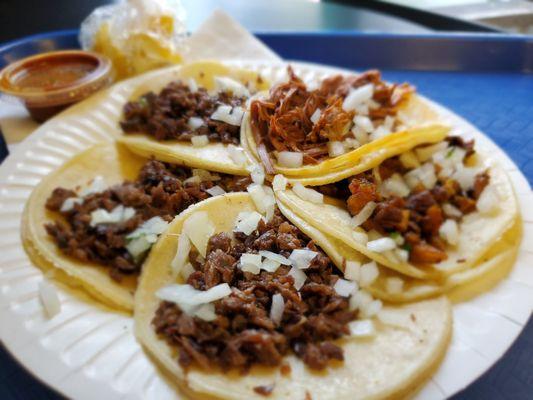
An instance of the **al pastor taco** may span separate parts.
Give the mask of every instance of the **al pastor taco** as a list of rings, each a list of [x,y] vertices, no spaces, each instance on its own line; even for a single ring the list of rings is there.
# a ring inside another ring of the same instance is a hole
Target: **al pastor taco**
[[[242,175],[248,175],[246,168],[251,161],[243,151],[240,142],[240,131],[246,103],[254,93],[267,87],[267,83],[258,75],[250,71],[227,67],[216,62],[200,62],[182,66],[172,74],[163,74],[160,78],[141,82],[134,92],[129,102],[124,105],[122,118],[120,124],[124,134],[119,140],[134,152],[145,157],[152,157],[163,161],[216,171]]]
[[[272,87],[269,92],[260,94],[251,101],[249,114],[245,118],[241,141],[256,160],[262,163],[269,174],[279,173],[305,184],[323,184],[353,175],[372,167],[387,158],[408,150],[418,144],[438,142],[446,137],[447,127],[437,123],[438,117],[428,104],[416,95],[413,88],[407,84],[389,84],[383,81],[378,71],[368,71],[359,75],[349,76],[338,75],[323,80],[317,88],[310,88],[289,68],[289,80]]]
[[[23,220],[22,239],[29,253],[33,254],[35,259],[62,270],[100,299],[116,307],[132,310],[133,306],[133,296],[144,259],[150,248],[174,217],[192,204],[228,191],[245,190],[251,181],[248,177],[235,176],[182,167],[142,158],[130,152],[122,146],[108,143],[96,145],[74,157],[46,178],[36,187],[27,203]]]
[[[175,219],[152,250],[143,270],[135,301],[135,335],[186,394],[194,398],[241,399],[268,398],[281,399],[304,398],[335,399],[370,398],[375,399],[406,395],[415,390],[431,373],[443,355],[451,333],[451,309],[448,301],[443,297],[402,306],[384,305],[365,291],[357,288],[356,282],[345,279],[327,254],[309,237],[289,221],[276,209],[269,219],[259,213],[251,196],[244,193],[233,193],[204,201],[189,208]]]

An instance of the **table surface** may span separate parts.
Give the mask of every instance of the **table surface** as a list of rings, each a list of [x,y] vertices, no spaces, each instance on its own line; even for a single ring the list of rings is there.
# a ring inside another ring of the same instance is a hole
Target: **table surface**
[[[228,1],[197,0],[188,2],[187,9],[189,16],[189,29],[194,29],[215,5],[220,5],[249,29],[261,31],[294,29],[311,31],[316,30],[354,30],[419,33],[428,32],[426,28],[378,13],[332,4],[321,4],[300,0],[276,0],[262,1],[232,0]],[[490,113],[492,105],[479,101],[480,82],[488,78],[487,73],[476,73],[462,74],[445,72],[429,73],[398,71],[387,71],[384,77],[394,80],[407,80],[414,83],[422,93],[457,111],[487,133],[507,151],[532,183],[533,179],[533,161],[530,161],[533,147],[528,143],[533,137],[533,122],[523,115],[533,116],[533,102],[519,105],[519,109],[502,117],[502,112],[497,116]],[[36,0],[0,0],[0,42],[42,31],[66,28],[76,28],[80,21],[97,5],[108,3],[108,1]],[[530,399],[533,392],[533,321],[530,320],[524,331],[503,358],[475,383],[454,397],[454,399],[476,399],[515,400]],[[57,399],[61,397],[28,374],[11,357],[6,351],[0,348],[0,399],[12,400],[27,399]],[[514,85],[507,86],[506,99],[513,99],[513,94],[529,89],[533,93],[532,76],[524,77],[521,83],[515,79],[517,74],[494,74],[491,78],[501,85],[506,85],[506,80],[512,81]],[[498,89],[497,85],[491,93],[483,93],[485,99],[494,98]],[[506,131],[508,138],[501,134],[502,129]],[[27,16],[23,11],[33,9]],[[459,111],[456,106],[458,102],[462,105]],[[295,19],[293,15],[303,16]]]

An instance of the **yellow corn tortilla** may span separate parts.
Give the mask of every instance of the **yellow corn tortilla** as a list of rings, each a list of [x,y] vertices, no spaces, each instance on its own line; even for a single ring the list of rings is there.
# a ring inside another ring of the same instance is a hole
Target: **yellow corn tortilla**
[[[300,198],[290,189],[276,191],[276,196],[279,201],[301,218],[327,235],[338,239],[355,250],[385,266],[404,275],[420,279],[441,279],[454,273],[468,269],[478,261],[505,232],[511,228],[519,213],[516,200],[510,180],[502,169],[489,160],[483,161],[483,157],[477,156],[477,162],[488,167],[492,185],[496,187],[500,197],[499,212],[491,215],[484,215],[476,211],[465,216],[459,225],[460,235],[457,246],[448,246],[446,250],[449,259],[436,264],[420,266],[389,257],[384,254],[371,251],[355,236],[353,232],[364,233],[362,228],[352,228],[351,223],[351,216],[347,210],[345,204],[340,205],[338,201],[330,201],[326,198],[324,204],[316,204]]]
[[[413,93],[406,103],[402,104],[401,111],[408,122],[406,130],[396,132],[373,141],[342,155],[333,158],[329,158],[315,165],[308,165],[297,168],[280,167],[273,159],[275,173],[283,174],[291,181],[296,181],[306,185],[320,185],[334,182],[374,167],[386,159],[407,151],[418,145],[435,143],[445,139],[450,127],[438,123],[438,114],[423,100]],[[258,162],[260,161],[250,121],[250,115],[246,114],[241,131],[241,143],[245,146],[245,150]]]
[[[153,157],[159,160],[180,165],[239,175],[248,175],[247,167],[253,162],[250,158],[240,166],[231,157],[227,145],[220,143],[210,143],[202,147],[195,147],[188,141],[179,141],[175,140],[159,141],[147,134],[140,133],[136,134],[123,134],[117,139],[132,151],[144,157]],[[251,83],[259,89],[265,89],[269,84],[263,80],[258,81],[259,75],[255,72],[228,67],[216,62],[204,61],[185,65],[179,69],[170,71],[172,73],[155,76],[147,75],[146,79],[137,78],[131,81],[137,85],[132,92],[131,101],[150,91],[158,92],[167,84],[172,81],[191,78],[195,79],[198,85],[209,90],[214,89],[214,77],[229,77],[244,84]]]
[[[22,220],[22,241],[33,262],[42,268],[52,267],[60,269],[68,275],[76,284],[81,285],[99,300],[113,307],[128,310],[133,310],[133,296],[137,283],[137,278],[133,276],[125,276],[121,283],[117,282],[110,277],[107,268],[94,263],[84,263],[62,253],[44,228],[44,224],[61,218],[58,214],[47,210],[45,204],[47,199],[55,188],[60,187],[72,189],[79,185],[85,185],[97,176],[102,176],[108,186],[136,178],[140,169],[146,161],[127,150],[122,146],[109,143],[96,145],[75,156],[49,175],[35,188],[26,204]]]
[[[376,321],[377,332],[374,338],[360,339],[351,338],[338,341],[344,350],[345,361],[331,366],[322,372],[314,372],[305,367],[301,360],[292,355],[286,357],[285,362],[291,366],[291,375],[283,376],[277,368],[255,367],[245,376],[236,371],[208,372],[193,367],[186,371],[177,362],[177,350],[169,345],[155,333],[151,323],[160,302],[155,295],[158,289],[175,282],[174,274],[170,266],[177,249],[177,242],[184,220],[197,211],[206,211],[217,232],[233,230],[235,219],[240,212],[256,210],[248,193],[233,193],[206,200],[189,208],[177,217],[152,250],[144,267],[135,297],[135,335],[163,369],[170,374],[183,392],[196,399],[265,399],[252,389],[258,386],[275,384],[269,399],[304,399],[307,392],[315,399],[378,399],[404,396],[413,392],[428,378],[443,356],[450,338],[452,322],[450,303],[443,297],[399,307],[386,306],[384,310],[396,320],[404,322],[397,325],[389,325]]]

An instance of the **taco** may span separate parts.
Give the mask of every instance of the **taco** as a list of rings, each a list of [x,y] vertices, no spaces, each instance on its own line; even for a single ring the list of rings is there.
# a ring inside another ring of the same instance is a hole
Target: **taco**
[[[300,217],[316,228],[340,240],[357,251],[387,267],[414,278],[438,279],[469,268],[477,262],[506,231],[512,228],[518,216],[516,199],[510,182],[503,170],[490,160],[475,152],[473,141],[466,141],[459,137],[450,137],[434,145],[418,146],[413,150],[388,159],[375,168],[331,184],[307,188],[297,183],[290,187],[282,185],[275,188],[278,200]]]
[[[182,167],[142,158],[130,152],[121,145],[108,143],[96,145],[75,156],[43,180],[34,190],[26,205],[23,219],[22,239],[27,250],[39,266],[51,265],[65,272],[99,299],[115,307],[132,310],[133,306],[133,295],[143,262],[152,245],[174,217],[190,205],[210,197],[229,191],[245,190],[251,181],[249,177],[235,176]]]
[[[182,391],[193,398],[248,399],[269,397],[274,399],[315,398],[324,399],[385,398],[410,394],[430,375],[444,353],[451,333],[451,307],[444,297],[398,307],[382,304],[366,292],[358,289],[356,283],[343,278],[330,259],[313,241],[276,210],[269,220],[259,213],[251,196],[244,193],[233,193],[204,201],[189,208],[177,217],[154,247],[144,267],[135,300],[135,332],[138,339],[174,379]]]
[[[249,112],[243,125],[241,142],[245,144],[247,150],[257,161],[262,163],[269,174],[282,174],[291,180],[298,180],[302,183],[316,185],[338,180],[371,168],[385,159],[408,150],[418,144],[439,142],[447,135],[448,127],[437,123],[438,115],[426,102],[415,94],[413,88],[407,84],[389,84],[383,81],[379,72],[375,70],[352,76],[334,76],[322,80],[317,89],[309,87],[288,67],[288,81],[272,87],[269,93],[262,93],[252,99]]]
[[[199,62],[186,65],[168,74],[163,74],[157,79],[142,80],[134,90],[130,101],[124,105],[123,114],[120,125],[124,134],[119,140],[135,153],[145,157],[154,157],[158,160],[216,171],[240,175],[248,175],[246,168],[251,162],[240,146],[240,129],[247,101],[252,94],[267,87],[267,82],[254,72],[229,67],[213,62]]]

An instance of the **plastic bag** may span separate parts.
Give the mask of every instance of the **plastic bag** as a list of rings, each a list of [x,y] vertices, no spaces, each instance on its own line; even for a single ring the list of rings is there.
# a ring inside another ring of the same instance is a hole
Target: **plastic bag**
[[[111,59],[114,65],[117,79],[128,77],[153,69],[181,62],[184,49],[184,40],[186,36],[185,19],[185,13],[180,0],[125,0],[119,3],[96,8],[81,24],[79,39],[82,49],[91,50],[105,55]]]

